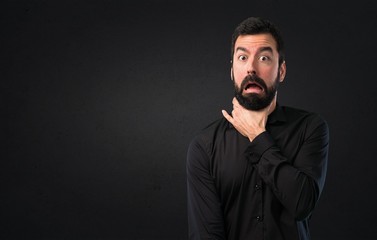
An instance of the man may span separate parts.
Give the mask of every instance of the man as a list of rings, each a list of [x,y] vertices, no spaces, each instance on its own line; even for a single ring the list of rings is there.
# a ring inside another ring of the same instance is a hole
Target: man
[[[231,115],[222,110],[224,117],[212,123],[193,139],[188,149],[187,168],[189,239],[199,239],[258,240],[262,239],[281,240],[310,239],[309,228],[309,219],[316,205],[324,185],[327,167],[329,136],[327,123],[317,114],[289,107],[280,106],[277,102],[277,92],[279,84],[283,82],[286,72],[283,40],[277,28],[267,20],[253,17],[245,20],[235,29],[232,38],[232,56],[231,77],[235,87],[235,96],[233,100],[233,110]]]

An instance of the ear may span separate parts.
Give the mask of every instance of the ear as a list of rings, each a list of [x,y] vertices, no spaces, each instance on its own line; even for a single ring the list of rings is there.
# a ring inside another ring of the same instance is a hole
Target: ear
[[[284,61],[281,65],[279,71],[279,78],[280,82],[283,82],[286,75],[286,62]]]
[[[234,81],[233,68],[232,60],[230,60],[230,65],[231,63],[230,69],[230,73],[231,81],[235,82]]]

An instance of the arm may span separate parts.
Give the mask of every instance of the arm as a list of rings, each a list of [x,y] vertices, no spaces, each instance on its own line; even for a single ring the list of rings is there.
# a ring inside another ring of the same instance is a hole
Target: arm
[[[322,191],[326,175],[329,138],[327,124],[322,119],[318,118],[308,128],[307,134],[295,160],[293,164],[282,154],[279,148],[271,137],[268,132],[261,133],[251,144],[248,150],[255,153],[250,157],[250,161],[257,166],[258,172],[266,184],[269,186],[285,208],[298,220],[306,218],[310,215],[316,204]]]
[[[214,180],[209,171],[209,159],[208,155],[199,142],[198,139],[194,139],[189,147],[187,157],[187,179],[188,201],[188,212],[189,234],[189,239],[225,239],[223,215],[220,202],[215,185]]]
[[[294,161],[285,157],[268,132],[265,131],[265,125],[269,112],[268,108],[261,111],[249,111],[240,106],[238,102],[233,100],[233,109],[232,116],[223,111],[224,116],[241,134],[250,139],[251,144],[247,151],[254,154],[249,156],[251,163],[256,165],[259,174],[267,185],[270,187],[283,206],[298,220],[304,219],[310,215],[318,200],[324,184],[327,167],[328,141],[329,142],[328,127],[325,121],[318,117],[311,119],[306,132],[304,141]]]

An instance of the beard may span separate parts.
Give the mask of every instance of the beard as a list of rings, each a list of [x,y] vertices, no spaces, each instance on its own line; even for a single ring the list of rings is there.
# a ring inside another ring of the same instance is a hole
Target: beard
[[[276,78],[274,82],[271,87],[267,87],[265,81],[254,74],[250,75],[247,75],[241,83],[239,88],[235,83],[235,96],[238,101],[245,109],[257,111],[261,110],[265,108],[270,105],[276,95],[279,83],[279,74]],[[255,83],[261,87],[263,91],[260,94],[256,93],[251,93],[243,94],[243,91],[249,83]]]

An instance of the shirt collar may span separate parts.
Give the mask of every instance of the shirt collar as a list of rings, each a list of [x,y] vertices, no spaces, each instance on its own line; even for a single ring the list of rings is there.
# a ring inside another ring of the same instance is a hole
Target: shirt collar
[[[276,106],[274,110],[269,116],[267,122],[267,124],[275,124],[280,122],[283,123],[287,121],[286,113],[285,112],[281,106],[277,103],[276,102]],[[230,123],[228,121],[230,129],[235,127]]]
[[[277,103],[276,102],[276,106],[273,112],[269,115],[268,120],[268,124],[272,124],[280,122],[286,122],[287,120],[286,115],[284,111],[281,106]]]

